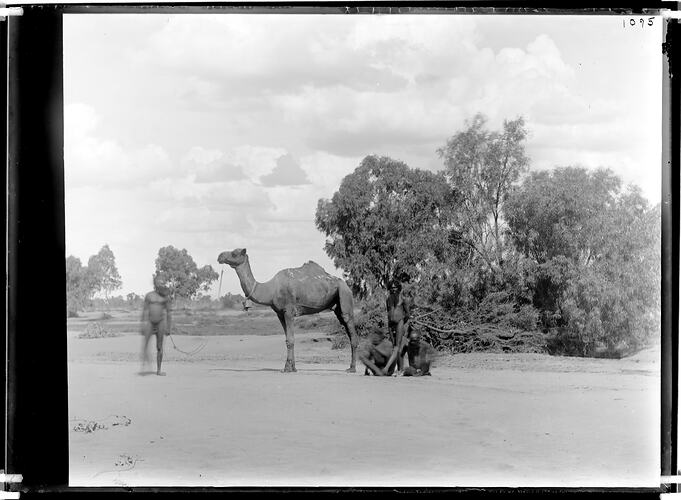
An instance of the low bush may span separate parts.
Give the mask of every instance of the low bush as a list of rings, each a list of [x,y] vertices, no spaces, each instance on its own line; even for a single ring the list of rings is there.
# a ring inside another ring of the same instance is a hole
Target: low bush
[[[78,338],[85,339],[117,337],[122,335],[117,332],[111,332],[104,328],[101,323],[97,322],[93,322],[88,324],[84,332],[79,335]]]

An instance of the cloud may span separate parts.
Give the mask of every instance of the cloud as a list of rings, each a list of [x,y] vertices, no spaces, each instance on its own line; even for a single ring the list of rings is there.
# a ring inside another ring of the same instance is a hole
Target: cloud
[[[98,186],[105,189],[128,186],[135,187],[142,185],[151,180],[160,178],[173,177],[181,173],[176,162],[172,161],[167,151],[158,144],[147,144],[141,147],[126,147],[114,139],[102,138],[96,135],[97,129],[100,119],[94,108],[81,103],[73,103],[65,106],[64,115],[65,124],[64,145],[65,179],[69,186]]]
[[[382,40],[371,43],[352,43],[357,41],[354,21],[340,22],[337,16],[265,16],[232,15],[228,16],[193,16],[171,17],[161,30],[151,35],[149,47],[140,53],[139,58],[146,64],[151,64],[184,74],[190,73],[193,79],[184,81],[187,86],[187,96],[193,93],[189,90],[193,85],[196,96],[208,92],[214,96],[221,95],[224,101],[238,89],[241,94],[255,92],[285,92],[298,87],[307,85],[336,87],[339,81],[345,80],[345,84],[359,90],[378,87],[389,89],[405,85],[405,79],[395,72],[387,62],[365,57],[367,50],[372,50],[379,56],[402,49],[399,45],[381,47]],[[353,78],[346,79],[348,69],[353,71]]]
[[[190,234],[231,231],[242,231],[247,227],[248,223],[245,219],[239,212],[234,210],[218,211],[205,205],[198,205],[194,206],[170,206],[159,215],[156,221],[160,230],[165,232]]]
[[[390,66],[409,83],[388,91],[369,89],[360,91],[344,83],[354,78],[354,72],[334,86],[302,86],[295,92],[284,92],[268,96],[272,107],[281,111],[289,128],[299,131],[309,148],[322,150],[337,155],[355,156],[394,150],[397,155],[403,154],[402,145],[416,146],[432,155],[436,147],[463,125],[464,120],[479,112],[488,114],[491,124],[499,126],[503,119],[531,112],[534,106],[548,107],[549,103],[558,103],[557,119],[578,117],[589,105],[569,92],[575,71],[562,59],[559,49],[547,35],[539,35],[524,48],[504,48],[497,53],[474,44],[475,37],[465,38],[463,34],[474,32],[474,23],[460,23],[463,33],[452,30],[460,26],[444,16],[445,20],[423,25],[403,20],[372,31],[360,23],[356,28],[355,46],[374,49],[368,53]],[[392,46],[399,46],[405,50],[388,50]]]
[[[243,144],[223,151],[224,159],[232,164],[239,165],[247,178],[257,184],[261,177],[270,173],[274,170],[277,164],[277,159],[288,152],[282,148],[247,144]]]
[[[319,151],[314,153],[301,157],[300,164],[305,171],[308,178],[313,185],[317,194],[321,197],[329,197],[338,189],[343,178],[354,171],[360,165],[361,157],[344,157]]]
[[[475,31],[473,17],[439,16],[411,18],[395,16],[368,16],[345,20],[336,16],[230,16],[193,16],[171,17],[161,30],[151,36],[150,46],[139,51],[147,66],[171,75],[180,90],[179,99],[187,109],[218,109],[239,118],[240,124],[230,124],[236,131],[261,128],[266,132],[272,127],[271,119],[279,121],[279,129],[301,131],[300,141],[311,147],[329,143],[329,152],[339,153],[347,146],[346,154],[351,154],[358,135],[365,135],[367,131],[386,131],[420,136],[433,130],[442,118],[447,119],[458,111],[441,99],[435,81],[445,86],[467,74],[470,59],[476,58],[478,50],[469,39]],[[429,89],[416,80],[434,82]],[[340,146],[332,146],[333,138],[339,138]],[[306,135],[317,141],[309,143]]]
[[[194,182],[199,183],[225,182],[245,179],[246,177],[241,167],[227,161],[223,152],[216,149],[207,149],[197,146],[191,149],[183,158],[183,164],[187,171],[194,175]]]
[[[296,160],[289,153],[278,158],[276,162],[276,166],[272,172],[265,176],[261,177],[261,183],[265,186],[289,186],[309,184],[305,171],[300,166]]]
[[[639,60],[611,59],[601,46],[598,59],[582,40],[563,34],[565,43],[546,20],[526,20],[520,29],[509,23],[503,37],[479,27],[495,18],[475,16],[295,16],[291,15],[231,15],[97,17],[96,28],[87,29],[88,49],[71,42],[65,68],[65,144],[68,242],[82,246],[95,241],[94,254],[105,241],[126,246],[126,261],[133,270],[136,251],[152,264],[155,250],[171,243],[213,263],[217,251],[248,246],[260,278],[269,279],[278,269],[302,263],[309,258],[324,260],[323,236],[313,225],[318,199],[330,197],[367,154],[385,154],[415,167],[434,169],[442,167],[435,151],[478,111],[488,115],[490,128],[499,129],[504,119],[525,115],[530,133],[527,148],[535,169],[574,164],[611,167],[628,182],[635,181],[648,193],[659,192],[659,117],[642,112],[661,100],[646,92],[629,101],[630,88],[651,88],[651,77],[633,71],[659,75]],[[108,53],[106,69],[93,72],[88,63],[102,42]],[[617,33],[609,31],[608,40],[616,53]],[[614,94],[602,90],[607,84],[617,86]],[[153,269],[144,269],[144,288]],[[116,82],[110,75],[131,75]]]
[[[548,31],[544,33],[526,23],[536,33],[520,46],[497,46],[493,51],[479,29],[487,20],[470,16],[256,16],[239,14],[227,16],[171,16],[141,44],[137,57],[152,74],[162,74],[177,91],[178,105],[210,116],[217,110],[228,119],[212,124],[237,143],[256,149],[271,148],[259,165],[242,163],[227,145],[223,157],[196,169],[196,182],[226,181],[244,176],[269,186],[287,178],[299,182],[292,174],[275,179],[278,158],[294,150],[298,157],[315,150],[352,158],[374,153],[404,158],[420,158],[415,166],[433,165],[434,150],[477,112],[487,113],[492,127],[499,127],[504,119],[524,115],[530,123],[542,126],[579,127],[593,125],[604,130],[617,125],[621,112],[621,102],[612,102],[606,94],[596,98],[583,92],[579,69],[567,59]]]

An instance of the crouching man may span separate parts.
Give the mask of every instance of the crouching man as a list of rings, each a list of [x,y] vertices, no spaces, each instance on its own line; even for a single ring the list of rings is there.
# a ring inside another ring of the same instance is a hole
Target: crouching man
[[[365,375],[375,375],[377,376],[390,375],[394,372],[395,362],[393,358],[392,367],[388,366],[388,362],[393,352],[393,345],[389,338],[377,327],[373,332],[369,334],[369,342],[358,354],[358,358],[365,366]]]

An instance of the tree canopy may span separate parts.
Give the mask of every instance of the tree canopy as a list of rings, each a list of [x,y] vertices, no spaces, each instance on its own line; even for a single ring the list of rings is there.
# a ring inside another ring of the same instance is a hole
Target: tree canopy
[[[651,207],[638,188],[622,185],[622,180],[610,170],[567,166],[529,173],[530,161],[524,150],[528,134],[523,117],[504,121],[501,130],[490,130],[484,115],[475,115],[437,151],[445,167],[440,173],[415,169],[389,157],[367,156],[342,183],[331,199],[318,201],[315,223],[326,236],[325,251],[344,272],[355,293],[370,295],[395,279],[408,280],[410,293],[457,324],[501,324],[545,334],[553,352],[592,355],[601,347],[620,353],[643,346],[659,328],[660,292],[660,206]],[[554,350],[553,336],[570,341]]]
[[[112,291],[121,287],[122,283],[115,262],[115,257],[109,246],[105,244],[96,255],[90,256],[87,266],[83,266],[79,258],[71,255],[66,258],[66,289],[68,314],[72,316],[76,315],[78,311],[83,309],[96,293],[103,291],[107,302]]]
[[[431,260],[443,258],[448,243],[446,231],[451,192],[442,175],[410,168],[402,162],[388,157],[366,156],[354,172],[343,179],[339,189],[330,200],[319,200],[316,215],[316,227],[328,237],[324,249],[337,266],[344,270],[355,293],[368,294],[377,287],[386,287],[392,280],[418,276],[417,269]]]
[[[529,159],[525,153],[525,142],[527,135],[524,118],[520,117],[512,121],[504,120],[502,131],[492,131],[487,128],[487,117],[478,113],[472,120],[466,121],[464,130],[453,135],[437,152],[443,161],[447,178],[452,187],[457,204],[457,229],[462,241],[471,246],[488,266],[500,266],[503,260],[504,243],[502,233],[504,203],[513,185],[529,167]]]
[[[76,316],[78,311],[83,309],[88,301],[95,292],[96,286],[96,280],[91,271],[87,267],[83,267],[81,261],[77,258],[71,255],[66,258],[66,292],[67,312],[69,316]]]
[[[198,292],[209,290],[211,284],[220,277],[210,264],[199,268],[186,249],[180,250],[172,246],[161,247],[155,262],[156,268],[153,279],[160,278],[161,283],[170,290],[172,297],[180,297],[190,299],[195,298]]]
[[[604,169],[593,171],[575,167],[563,167],[548,171],[532,172],[509,198],[506,213],[510,236],[518,249],[539,263],[545,262],[560,254],[576,262],[588,263],[602,252],[606,239],[605,229],[621,189],[621,181],[610,170]]]
[[[91,256],[88,261],[88,269],[92,274],[96,291],[103,291],[106,299],[110,296],[111,292],[121,287],[122,283],[118,270],[116,266],[115,257],[108,244],[105,244],[96,255]]]
[[[545,326],[560,326],[580,338],[584,354],[600,343],[612,348],[618,344],[635,348],[653,333],[658,322],[655,311],[659,311],[660,275],[660,207],[651,207],[638,188],[631,186],[623,189],[619,178],[606,168],[592,171],[576,167],[564,167],[549,171],[531,173],[507,201],[507,213],[510,237],[520,252],[537,265],[534,285],[534,303],[551,321],[545,321]]]

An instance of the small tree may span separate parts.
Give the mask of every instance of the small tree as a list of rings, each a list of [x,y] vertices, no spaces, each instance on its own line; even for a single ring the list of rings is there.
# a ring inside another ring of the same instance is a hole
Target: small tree
[[[156,271],[153,278],[160,278],[162,284],[168,288],[173,298],[178,297],[193,299],[199,291],[208,291],[212,283],[220,277],[209,264],[199,269],[193,259],[185,249],[180,250],[172,246],[160,248],[156,262]]]
[[[83,267],[80,260],[73,256],[66,257],[66,284],[67,316],[77,316],[78,311],[83,310],[87,302],[92,296],[96,287],[95,279],[91,272],[87,267]]]
[[[111,292],[121,287],[122,283],[121,278],[117,269],[115,261],[115,256],[107,244],[105,244],[96,255],[90,257],[88,264],[88,269],[92,272],[95,281],[96,291],[103,291],[107,303],[108,303]]]
[[[143,300],[144,298],[136,293],[132,292],[131,292],[126,295],[126,303],[128,307],[133,308],[141,308],[142,306]]]

